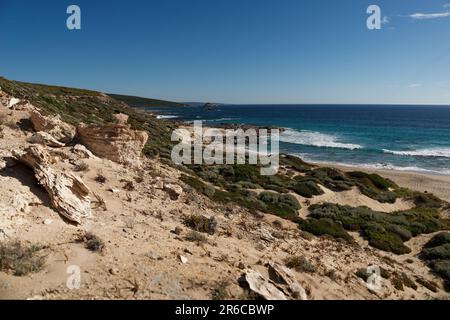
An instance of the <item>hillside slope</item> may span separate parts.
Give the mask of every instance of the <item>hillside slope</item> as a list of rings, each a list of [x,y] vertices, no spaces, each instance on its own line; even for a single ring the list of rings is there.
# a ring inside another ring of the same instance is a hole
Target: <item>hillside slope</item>
[[[108,93],[109,96],[119,101],[125,102],[125,103],[134,108],[141,108],[156,107],[160,108],[175,107],[185,107],[185,104],[168,101],[148,98],[133,96],[124,95],[116,94],[112,94]]]
[[[27,100],[34,105],[40,108],[44,114],[53,115],[59,115],[63,121],[73,125],[77,125],[82,122],[87,124],[94,123],[108,123],[112,121],[114,113],[122,113],[129,116],[129,122],[133,128],[147,131],[151,137],[144,151],[147,155],[155,155],[160,154],[164,157],[168,157],[170,153],[170,134],[174,126],[172,123],[159,120],[150,114],[136,108],[132,108],[125,103],[117,100],[105,94],[99,92],[88,90],[36,84],[13,81],[0,77],[0,88],[5,92],[17,98]]]
[[[405,189],[378,175],[318,167],[291,156],[282,156],[279,174],[269,177],[259,176],[259,168],[249,165],[176,167],[162,157],[145,157],[136,149],[134,129],[147,131],[149,137],[145,149],[167,156],[170,149],[170,134],[175,125],[155,118],[103,94],[92,91],[30,84],[0,79],[0,238],[0,298],[39,299],[241,299],[267,298],[290,299],[448,299],[448,246],[449,204],[432,195]],[[90,133],[87,141],[77,137],[67,142],[59,141],[54,133],[68,133],[55,129],[80,127],[80,121],[94,124],[82,127]],[[377,266],[381,274],[380,286],[375,289],[367,285],[369,266]],[[131,156],[130,147],[140,159],[132,164],[112,161],[116,152]],[[57,122],[59,127],[38,129],[32,114],[42,111],[42,123]],[[80,202],[85,213],[69,223],[67,211],[76,211]],[[72,288],[71,276],[77,269],[80,273],[80,288]],[[59,115],[64,123],[57,119],[44,115]],[[30,151],[38,156],[32,159]]]

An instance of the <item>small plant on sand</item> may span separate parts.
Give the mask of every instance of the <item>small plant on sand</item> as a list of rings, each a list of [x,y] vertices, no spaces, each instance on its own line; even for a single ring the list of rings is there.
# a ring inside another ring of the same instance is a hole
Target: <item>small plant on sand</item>
[[[193,214],[188,217],[184,219],[184,224],[195,231],[200,232],[207,233],[211,235],[215,234],[217,223],[214,217],[210,218],[200,215]]]
[[[107,179],[103,174],[99,172],[95,178],[94,180],[98,183],[103,184],[107,181]]]
[[[227,287],[230,285],[229,281],[225,280],[224,280],[217,282],[213,288],[211,294],[212,299],[215,300],[225,300],[229,298],[229,295],[227,291]]]
[[[439,275],[444,281],[444,287],[448,292],[450,289],[450,233],[444,232],[436,235],[425,245],[421,252],[420,256],[429,266],[433,270],[435,274]]]
[[[12,271],[15,276],[22,276],[31,273],[40,271],[43,267],[45,262],[45,257],[38,253],[45,248],[39,245],[28,245],[16,240],[4,243],[0,243],[0,270],[5,272]]]
[[[75,165],[73,170],[76,172],[85,172],[89,170],[89,165],[83,161],[80,162]]]
[[[104,242],[99,237],[94,234],[90,232],[87,232],[81,239],[84,243],[85,244],[85,248],[93,252],[102,252],[105,246]]]
[[[196,231],[192,230],[186,235],[185,239],[187,240],[187,241],[199,243],[205,243],[207,240],[207,238],[202,234]]]
[[[316,272],[317,268],[315,266],[302,256],[294,256],[292,257],[288,257],[285,261],[285,265],[289,268],[294,269],[300,272],[311,273],[312,273]]]

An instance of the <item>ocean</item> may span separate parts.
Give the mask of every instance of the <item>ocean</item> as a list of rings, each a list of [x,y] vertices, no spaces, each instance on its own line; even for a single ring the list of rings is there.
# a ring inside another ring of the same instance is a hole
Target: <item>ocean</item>
[[[306,161],[317,163],[330,163],[368,168],[389,169],[444,175],[450,175],[450,106],[344,105],[222,105],[212,111],[204,111],[202,107],[170,108],[148,108],[161,118],[171,118],[184,121],[203,120],[206,125],[212,126],[216,123],[236,123],[266,126],[270,125],[286,128],[280,138],[280,151],[299,156]]]

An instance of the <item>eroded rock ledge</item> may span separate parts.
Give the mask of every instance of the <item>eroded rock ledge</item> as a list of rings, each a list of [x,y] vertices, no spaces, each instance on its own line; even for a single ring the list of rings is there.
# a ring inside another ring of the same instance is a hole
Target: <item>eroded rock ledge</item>
[[[128,165],[139,165],[142,151],[148,139],[148,134],[144,131],[139,131],[131,129],[129,125],[126,124],[128,119],[126,115],[120,114],[116,116],[116,123],[101,125],[81,125],[77,128],[78,138],[83,145],[84,145],[97,156],[108,159],[115,162]]]
[[[57,212],[69,220],[76,223],[80,223],[86,218],[91,217],[91,202],[89,196],[90,191],[80,178],[71,173],[61,171],[52,166],[56,161],[41,145],[35,145],[27,148],[21,152],[13,152],[14,157],[19,161],[32,168],[39,183],[44,187],[48,194],[52,205]]]

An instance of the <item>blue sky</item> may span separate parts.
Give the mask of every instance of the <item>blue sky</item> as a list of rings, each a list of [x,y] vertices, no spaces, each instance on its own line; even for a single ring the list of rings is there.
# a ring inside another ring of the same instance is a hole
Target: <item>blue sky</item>
[[[152,0],[102,1],[96,0],[48,1],[0,0],[0,75],[18,80],[87,88],[103,91],[182,101],[210,101],[232,103],[361,103],[450,104],[450,0],[303,0]],[[368,30],[366,26],[366,8],[372,4],[380,5],[385,22],[381,30]],[[66,9],[71,4],[79,4],[82,14],[82,31],[69,31],[66,27]]]

